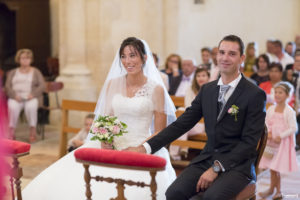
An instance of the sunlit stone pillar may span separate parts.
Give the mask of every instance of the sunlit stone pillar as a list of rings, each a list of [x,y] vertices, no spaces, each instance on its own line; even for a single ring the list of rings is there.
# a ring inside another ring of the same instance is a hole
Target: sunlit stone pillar
[[[59,49],[60,71],[60,76],[55,80],[64,82],[64,90],[60,94],[60,99],[68,99],[86,101],[97,101],[97,93],[96,86],[92,79],[91,72],[88,68],[86,62],[86,24],[85,20],[86,16],[85,9],[85,0],[60,0],[59,5]],[[78,120],[71,120],[74,121]]]

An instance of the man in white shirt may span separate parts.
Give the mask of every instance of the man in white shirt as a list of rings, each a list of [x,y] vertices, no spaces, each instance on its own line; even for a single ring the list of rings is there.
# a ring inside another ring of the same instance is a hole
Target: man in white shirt
[[[213,81],[218,79],[220,75],[219,67],[218,66],[217,61],[218,47],[214,47],[212,50],[212,54],[211,52],[212,58],[212,62],[213,60],[211,67],[210,73],[210,77],[209,81]]]
[[[286,66],[286,65],[291,64],[295,63],[294,62],[294,59],[283,50],[282,42],[279,40],[275,40],[274,42],[273,40],[274,48],[274,55],[277,57],[272,61],[277,62],[278,62],[282,64],[283,70],[285,70]]]
[[[211,59],[211,49],[207,47],[205,47],[201,49],[201,52],[202,64],[198,66],[201,68],[204,68],[208,70],[209,72],[211,69],[211,64],[212,66]]]
[[[186,93],[187,88],[190,87],[193,79],[196,63],[194,59],[187,58],[182,60],[182,73],[181,75],[177,77],[172,79],[170,85],[169,93],[170,95],[174,95],[180,97],[184,97]]]
[[[274,43],[274,39],[268,39],[266,43],[266,53],[264,53],[268,56],[269,60],[269,63],[275,62],[273,61],[277,58],[276,57],[274,54],[274,46],[273,41]]]

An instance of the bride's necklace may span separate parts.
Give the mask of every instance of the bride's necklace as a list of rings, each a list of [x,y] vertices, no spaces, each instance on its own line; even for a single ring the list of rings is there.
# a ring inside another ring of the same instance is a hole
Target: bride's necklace
[[[129,85],[128,82],[126,83],[128,92],[131,94],[135,94],[145,83],[145,80],[143,80],[142,84],[140,84],[132,86]]]

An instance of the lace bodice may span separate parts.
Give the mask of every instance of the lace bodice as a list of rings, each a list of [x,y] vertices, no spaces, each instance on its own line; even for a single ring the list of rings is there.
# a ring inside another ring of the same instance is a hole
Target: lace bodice
[[[148,80],[136,93],[134,97],[126,97],[121,94],[117,94],[113,96],[112,103],[112,107],[114,115],[118,117],[119,120],[127,124],[128,128],[126,129],[129,131],[122,136],[114,138],[114,144],[117,149],[120,150],[124,149],[130,146],[137,146],[139,145],[150,136],[150,128],[152,121],[153,117],[154,105],[152,98],[154,90],[156,86],[155,82]]]

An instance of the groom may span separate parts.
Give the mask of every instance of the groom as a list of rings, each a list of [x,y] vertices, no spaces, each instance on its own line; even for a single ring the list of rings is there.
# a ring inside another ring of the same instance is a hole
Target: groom
[[[192,128],[203,116],[205,120],[205,127],[208,139],[204,149],[179,176],[170,186],[166,193],[167,200],[184,200],[190,198],[199,192],[203,192],[203,199],[230,199],[237,195],[251,180],[256,178],[254,164],[256,157],[256,147],[264,128],[265,118],[265,93],[260,89],[249,81],[240,73],[239,69],[245,58],[243,53],[244,45],[241,39],[234,35],[228,35],[221,40],[219,44],[217,59],[221,75],[220,79],[204,85],[190,107],[177,120],[141,146],[134,148],[129,148],[129,150],[147,153],[154,153],[164,146],[170,143]]]

